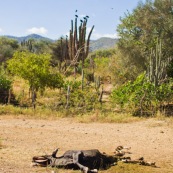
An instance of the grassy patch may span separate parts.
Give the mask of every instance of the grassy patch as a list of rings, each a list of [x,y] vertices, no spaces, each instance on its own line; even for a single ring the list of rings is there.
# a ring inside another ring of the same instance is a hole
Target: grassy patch
[[[105,173],[103,172],[110,173],[161,173],[161,171],[159,171],[159,168],[155,168],[151,167],[143,166],[135,164],[128,164],[122,163],[118,163],[118,165],[110,168],[111,169],[109,169],[105,171],[100,171],[100,173]]]
[[[62,117],[62,114],[59,112],[52,111],[48,109],[43,109],[38,107],[35,111],[33,108],[23,108],[10,105],[0,105],[0,116],[7,116],[22,117],[20,116],[31,118],[36,118],[34,119],[39,118],[44,119],[53,118]]]
[[[34,118],[47,119],[52,118],[50,119],[63,118],[72,118],[77,121],[80,122],[86,123],[95,122],[100,122],[119,123],[125,123],[137,121],[142,120],[142,118],[137,117],[133,117],[133,116],[129,114],[113,113],[110,112],[108,113],[103,112],[99,110],[96,110],[89,113],[82,114],[71,111],[73,110],[54,111],[53,110],[40,107],[37,107],[35,111],[33,108],[25,108],[17,107],[10,105],[0,105],[0,116],[6,116],[4,115],[10,116],[21,117],[21,116],[30,118]]]
[[[118,165],[114,166],[107,170],[103,170],[98,172],[101,173],[167,173],[170,171],[166,169],[164,170],[159,168],[155,168],[151,167],[138,165],[136,164],[132,164],[118,163]],[[53,168],[54,169],[49,168],[46,168],[46,171],[50,171],[52,170],[56,173],[78,173],[81,171],[77,170],[76,171],[74,170],[68,170]],[[38,173],[44,172],[45,168],[41,168],[43,169],[37,170]]]
[[[128,123],[140,121],[147,119],[145,118],[132,116],[131,114],[125,113],[121,113],[99,110],[98,109],[87,113],[82,113],[74,111],[69,109],[59,110],[56,111],[48,108],[39,107],[39,105],[35,110],[32,108],[23,108],[10,105],[0,105],[0,116],[4,116],[21,117],[36,119],[48,119],[67,118],[72,118],[76,121],[83,123],[101,122],[102,123]],[[166,117],[163,115],[158,115],[160,116],[152,117],[156,120],[158,120],[166,122],[168,126],[172,126],[173,128],[173,117]],[[152,126],[161,126],[158,124],[156,124],[157,122]]]
[[[157,125],[155,122],[155,126],[163,126],[163,124],[168,124],[166,125],[172,128],[173,128],[173,116],[167,117],[161,114],[157,115],[156,114],[155,120],[160,121],[162,122],[159,123],[158,121]]]
[[[79,115],[75,118],[80,122],[86,123],[86,122],[90,123],[91,122],[99,122],[116,123],[127,123],[143,120],[142,118],[136,117],[133,116],[129,114],[119,113],[114,113],[108,112],[110,113],[104,113],[98,110],[97,111],[86,114],[80,115]]]

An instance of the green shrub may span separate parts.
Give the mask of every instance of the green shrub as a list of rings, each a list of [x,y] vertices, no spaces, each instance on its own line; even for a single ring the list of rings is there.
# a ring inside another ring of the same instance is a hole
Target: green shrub
[[[12,82],[4,76],[2,75],[0,75],[0,90],[9,90],[11,88],[11,84]]]
[[[72,91],[74,89],[79,89],[81,85],[81,81],[73,80],[75,81],[66,80],[68,81],[64,82],[63,87],[66,91],[69,85]]]
[[[172,82],[160,84],[159,86],[156,86],[152,83],[148,81],[145,75],[145,73],[142,73],[144,74],[139,75],[135,81],[133,82],[130,81],[116,89],[113,90],[111,97],[114,103],[115,103],[122,106],[121,107],[129,110],[135,115],[153,115],[158,110],[159,110],[162,105],[170,102],[173,94],[172,86]]]
[[[94,87],[84,87],[84,88],[82,91],[81,81],[73,80],[75,81],[68,81],[64,82],[64,86],[62,92],[61,98],[61,102],[63,106],[64,109],[65,107],[74,112],[75,110],[75,112],[80,110],[81,112],[85,112],[91,110],[93,110],[98,102],[98,96],[97,92],[96,92]],[[67,105],[67,95],[68,85],[70,89],[69,93],[68,107]]]
[[[8,101],[9,93],[10,88],[11,90],[11,86],[12,82],[4,75],[0,74],[0,103],[7,103]]]

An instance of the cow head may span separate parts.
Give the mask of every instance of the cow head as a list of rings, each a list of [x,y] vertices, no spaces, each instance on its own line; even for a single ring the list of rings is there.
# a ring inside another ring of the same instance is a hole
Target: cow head
[[[34,156],[32,159],[32,166],[38,166],[45,167],[51,164],[51,158],[53,157],[45,155],[43,156]]]
[[[35,155],[32,159],[32,166],[36,166],[47,167],[49,165],[51,165],[52,161],[52,160],[56,158],[56,154],[57,154],[59,148],[57,149],[50,155],[36,156]]]

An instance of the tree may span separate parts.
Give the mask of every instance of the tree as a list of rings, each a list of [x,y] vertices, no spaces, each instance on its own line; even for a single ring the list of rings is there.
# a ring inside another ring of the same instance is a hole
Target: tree
[[[172,26],[173,28],[173,0],[159,0],[151,1],[149,0],[144,3],[139,3],[137,7],[134,9],[132,13],[127,12],[124,17],[121,18],[121,24],[118,26],[117,30],[120,37],[118,44],[118,47],[121,51],[126,63],[125,66],[128,66],[132,70],[130,67],[136,66],[137,70],[134,73],[138,74],[140,71],[146,70],[148,62],[148,58],[151,52],[151,49],[156,46],[157,40],[162,40],[162,51],[166,58],[169,58],[173,53],[173,48],[172,46],[173,42],[172,38],[173,34]]]
[[[8,102],[9,104],[10,100],[10,91],[12,87],[11,88],[12,81],[9,79],[8,78],[5,72],[5,70],[3,66],[0,66],[0,103],[6,103]]]
[[[17,41],[15,40],[4,37],[1,37],[0,40],[0,63],[6,62],[7,60],[13,56],[14,51],[18,49],[19,46]]]
[[[58,73],[53,73],[53,72],[50,66],[50,55],[46,54],[36,54],[29,52],[15,52],[13,58],[8,61],[8,68],[12,74],[19,76],[24,79],[28,81],[32,95],[32,103],[35,108],[36,94],[36,92],[39,90],[43,90],[46,88],[44,87],[57,88],[61,88],[63,83],[63,80],[60,74]]]

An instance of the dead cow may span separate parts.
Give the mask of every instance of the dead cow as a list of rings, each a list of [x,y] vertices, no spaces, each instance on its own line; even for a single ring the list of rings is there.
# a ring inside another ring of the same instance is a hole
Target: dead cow
[[[58,149],[54,151],[51,155],[37,156],[33,157],[33,166],[47,166],[60,168],[71,169],[79,169],[84,173],[88,173],[97,172],[101,169],[105,170],[109,168],[111,166],[116,165],[118,161],[120,161],[126,163],[130,163],[156,167],[155,162],[149,162],[145,161],[143,157],[139,158],[140,159],[131,160],[131,157],[124,157],[125,154],[132,154],[128,150],[132,148],[128,147],[119,146],[115,149],[114,156],[109,156],[105,154],[100,153],[100,151],[96,149],[86,150],[70,150],[65,152],[62,156],[58,157],[56,155],[58,151]],[[122,149],[126,149],[125,151]]]
[[[109,167],[114,165],[116,164],[118,160],[116,156],[109,156],[105,154],[100,153],[100,151],[96,149],[86,150],[70,150],[65,152],[62,156],[58,157],[56,156],[58,149],[51,154],[52,155],[37,156],[33,157],[33,166],[47,166],[60,168],[71,169],[80,169],[83,173],[87,173],[98,172],[97,170],[102,169],[104,170],[109,168]]]

